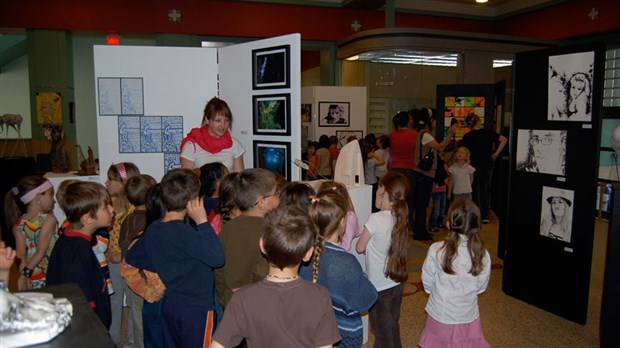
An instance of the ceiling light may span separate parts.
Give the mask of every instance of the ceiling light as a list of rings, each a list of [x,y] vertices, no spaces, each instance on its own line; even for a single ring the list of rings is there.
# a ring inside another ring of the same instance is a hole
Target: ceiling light
[[[345,59],[348,61],[352,61],[359,60],[360,56],[359,58],[359,55],[354,55],[356,56],[352,56]]]
[[[476,3],[486,3],[489,1],[487,0],[476,0]]]

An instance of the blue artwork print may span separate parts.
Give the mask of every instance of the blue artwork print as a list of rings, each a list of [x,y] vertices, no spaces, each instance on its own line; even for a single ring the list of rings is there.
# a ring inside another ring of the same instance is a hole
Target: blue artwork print
[[[162,118],[159,116],[145,116],[141,118],[141,123],[140,132],[141,138],[141,147],[140,145],[141,152],[147,153],[151,153],[162,152]]]
[[[122,115],[144,115],[144,103],[143,80],[142,78],[121,78],[121,83]]]
[[[140,152],[140,117],[136,116],[118,116],[118,131],[119,149],[119,153],[136,153]]]
[[[290,167],[289,163],[291,162],[290,153],[290,143],[284,142],[275,142],[255,140],[253,143],[254,145],[254,168],[261,168],[280,174],[285,178],[290,179]]]
[[[180,147],[183,136],[183,116],[163,116],[162,119],[162,140],[163,152],[176,152],[180,151]]]
[[[176,152],[177,153],[164,153],[164,173],[166,173],[171,170],[174,169],[179,168],[181,167],[180,158],[180,153]]]
[[[99,109],[99,115],[103,116],[112,115],[121,115],[121,95],[120,78],[98,78],[98,87]]]
[[[286,156],[284,148],[265,147],[262,154],[265,167],[264,168],[273,172],[280,173],[284,172],[285,167],[284,167]]]

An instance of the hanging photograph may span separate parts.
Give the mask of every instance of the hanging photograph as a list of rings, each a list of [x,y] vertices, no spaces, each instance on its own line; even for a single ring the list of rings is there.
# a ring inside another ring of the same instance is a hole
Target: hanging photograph
[[[563,130],[538,130],[518,129],[516,161],[516,167],[518,171],[541,173],[564,176],[565,172],[566,145],[567,131]]]
[[[350,102],[319,102],[319,112],[318,116],[319,120],[319,127],[348,127],[350,124]]]
[[[290,166],[292,162],[291,159],[290,142],[279,142],[256,140],[253,143],[254,153],[254,159],[253,163],[255,168],[262,168],[281,175],[288,180],[291,180],[291,170]]]
[[[336,136],[338,140],[339,144],[339,148],[341,148],[346,145],[349,141],[349,139],[353,139],[354,136],[356,138],[355,139],[359,140],[363,138],[363,131],[359,130],[355,130],[351,131],[336,131]]]
[[[543,186],[542,195],[542,201],[540,231],[540,235],[550,238],[571,243],[571,233],[573,210],[573,203],[574,191],[563,189]]]
[[[290,94],[280,94],[278,95],[267,95],[253,96],[253,125],[254,135],[291,135]]]
[[[548,120],[555,121],[571,121],[590,122],[592,117],[592,94],[594,59],[594,51],[552,56],[549,57],[548,112]]]
[[[290,88],[290,68],[289,64],[290,56],[290,45],[281,46],[252,50],[252,57],[253,81],[253,89],[265,89]]]

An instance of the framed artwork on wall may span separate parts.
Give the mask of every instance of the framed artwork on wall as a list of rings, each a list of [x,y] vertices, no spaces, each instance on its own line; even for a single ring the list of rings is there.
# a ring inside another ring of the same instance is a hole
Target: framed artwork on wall
[[[253,135],[291,135],[291,129],[290,94],[276,94],[272,95],[261,95],[253,96]]]
[[[574,191],[565,189],[543,186],[542,191],[542,201],[540,229],[540,235],[546,237],[557,240],[570,243],[572,226],[573,212]]]
[[[566,158],[567,130],[547,130],[519,129],[517,135],[516,169],[519,171],[550,174],[560,176],[565,176]]]
[[[254,158],[253,160],[254,168],[262,168],[281,175],[288,180],[291,180],[291,147],[290,142],[283,142],[259,140],[253,140],[253,150]]]
[[[290,88],[290,45],[279,46],[252,50],[253,90],[263,89],[267,89]]]
[[[350,124],[350,102],[319,102],[319,106],[318,119],[319,120],[318,127],[348,127]]]
[[[358,140],[363,138],[363,131],[359,130],[353,130],[351,131],[336,131],[336,137],[338,138],[339,146],[341,147],[345,146],[348,142],[348,138],[352,136],[355,136]]]
[[[553,121],[573,121],[590,122],[592,117],[592,92],[594,68],[594,51],[549,56],[548,105],[548,120]]]

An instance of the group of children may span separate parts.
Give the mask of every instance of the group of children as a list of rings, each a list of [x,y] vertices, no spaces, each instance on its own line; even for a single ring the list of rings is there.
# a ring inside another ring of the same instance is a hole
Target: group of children
[[[410,188],[407,178],[398,172],[388,172],[379,180],[375,198],[377,211],[361,226],[345,186],[333,181],[323,181],[317,190],[302,182],[289,183],[265,169],[250,169],[230,174],[223,168],[214,164],[202,166],[199,173],[185,169],[170,170],[158,185],[152,177],[143,174],[132,163],[119,163],[109,168],[106,186],[90,182],[64,182],[56,199],[68,218],[58,234],[52,212],[55,190],[45,178],[25,177],[9,195],[21,212],[14,222],[21,290],[45,284],[75,282],[80,286],[92,308],[107,327],[117,321],[111,293],[127,294],[127,301],[132,308],[134,346],[160,347],[235,346],[242,344],[253,346],[361,347],[362,343],[362,312],[369,311],[376,347],[401,346],[399,320],[404,284],[407,279],[408,219],[407,197]],[[469,201],[456,199],[448,215],[449,238],[432,246],[425,262],[422,276],[426,291],[431,294],[427,307],[428,317],[420,342],[423,347],[440,347],[465,337],[445,334],[449,330],[467,330],[480,345],[485,343],[478,317],[476,296],[486,288],[491,262],[479,236],[480,224],[479,210]],[[0,246],[0,272],[11,258],[11,249]],[[352,252],[353,247],[358,253],[365,253],[365,273]],[[109,246],[105,257],[101,257],[106,242]],[[126,280],[115,280],[116,272]]]

